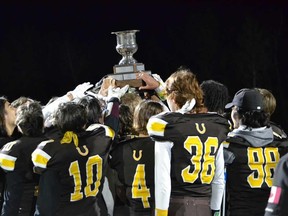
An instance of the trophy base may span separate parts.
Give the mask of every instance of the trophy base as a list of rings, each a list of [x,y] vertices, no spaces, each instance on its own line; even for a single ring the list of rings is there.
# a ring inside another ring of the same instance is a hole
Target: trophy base
[[[133,73],[124,73],[114,74],[110,74],[107,76],[111,77],[116,80],[116,86],[118,87],[122,87],[128,84],[130,87],[139,88],[141,86],[143,86],[144,82],[142,79],[136,79],[136,73],[132,72]],[[151,74],[151,71],[142,71],[145,73]]]
[[[123,73],[128,73],[135,72],[133,73],[140,71],[144,71],[145,69],[145,67],[143,63],[134,63],[136,64],[124,65],[115,65],[113,68],[113,70],[114,74]]]

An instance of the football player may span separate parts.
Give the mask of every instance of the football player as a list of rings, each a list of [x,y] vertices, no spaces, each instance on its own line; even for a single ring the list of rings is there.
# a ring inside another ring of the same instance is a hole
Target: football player
[[[88,127],[93,124],[98,123],[103,120],[101,115],[102,113],[102,109],[100,105],[100,101],[96,98],[92,96],[88,95],[79,100],[78,103],[84,106],[87,114],[87,118],[88,122],[87,121],[86,127]],[[109,113],[109,115],[104,117],[104,124],[110,127],[116,133],[118,129],[119,120],[119,100],[118,96],[120,97],[121,96],[120,92],[116,97],[115,91],[114,93],[114,97],[111,97],[107,102],[108,106],[106,107],[111,109],[111,111],[106,110],[105,114]],[[106,186],[108,182],[108,178],[107,178],[110,173],[109,170],[110,172],[109,166],[108,168],[103,187],[102,194],[103,195],[99,196],[97,201],[99,205],[101,210],[101,214],[106,215],[113,215],[114,207],[114,202],[112,194],[108,186],[107,188]]]
[[[5,144],[8,142],[16,139],[19,138],[19,135],[15,136],[16,120],[16,110],[9,102],[6,97],[0,97],[0,148],[2,148],[4,144]]]
[[[265,210],[265,216],[283,216],[287,215],[288,209],[288,198],[287,200],[288,194],[288,154],[287,154],[281,158],[276,168],[273,180],[273,184],[271,188],[270,195],[269,197],[267,206]]]
[[[17,110],[17,114],[16,123],[19,130],[23,135],[22,137],[14,141],[6,143],[0,152],[0,166],[6,173],[5,177],[6,179],[6,184],[4,192],[4,201],[1,215],[13,216],[22,215],[31,215],[34,211],[34,202],[35,198],[34,196],[35,188],[38,184],[38,175],[33,173],[33,165],[31,161],[31,154],[40,142],[46,139],[43,134],[43,129],[44,123],[41,105],[37,102],[31,102],[20,106]]]
[[[55,122],[63,134],[62,139],[47,140],[39,144],[37,148],[32,154],[32,160],[34,164],[34,168],[36,172],[45,174],[45,172],[53,171],[57,175],[59,184],[55,184],[59,190],[59,196],[55,197],[48,197],[45,199],[45,194],[41,194],[41,202],[39,203],[38,215],[47,215],[46,208],[47,210],[47,199],[54,199],[59,200],[58,205],[49,210],[51,215],[100,215],[99,208],[97,205],[97,196],[102,189],[105,171],[107,166],[107,159],[115,132],[108,127],[100,124],[96,124],[90,125],[85,131],[85,126],[87,122],[87,113],[82,105],[71,102],[68,102],[61,105],[55,115]],[[40,195],[42,188],[45,192],[45,184],[41,184],[39,191]],[[47,184],[47,189],[52,187]],[[49,180],[44,183],[49,184]],[[55,183],[54,179],[52,182]]]
[[[229,95],[228,88],[223,84],[217,81],[213,80],[204,80],[200,85],[204,95],[204,102],[203,100],[204,105],[207,110],[207,112],[214,112],[223,115],[225,110],[225,106],[228,102]]]
[[[220,144],[225,140],[229,127],[228,121],[223,117],[217,114],[207,113],[203,113],[203,94],[195,75],[188,69],[180,68],[169,77],[165,83],[165,92],[168,105],[172,112],[161,114],[151,117],[147,125],[148,133],[155,141],[155,195],[156,215],[168,215],[168,207],[169,209],[169,215],[209,216],[212,214],[219,215],[224,188],[224,169],[223,146]],[[151,85],[146,83],[147,86]]]
[[[2,96],[1,98],[0,96],[0,148],[1,148],[7,143],[14,140],[18,139],[21,135],[18,131],[16,125],[16,109],[11,105],[6,97]],[[3,198],[3,193],[5,185],[5,181],[4,172],[1,168],[0,173],[0,207],[2,210]]]
[[[272,128],[268,124],[269,119],[268,115],[263,109],[263,98],[259,91],[254,89],[240,89],[235,95],[232,102],[226,105],[227,109],[232,108],[231,117],[235,129],[228,134],[227,142],[225,153],[226,154],[227,174],[228,208],[228,215],[232,216],[249,215],[253,216],[264,215],[264,213],[273,179],[276,166],[281,156],[287,152],[287,141],[278,140],[274,140]]]
[[[151,116],[158,114],[163,111],[163,106],[157,102],[148,100],[146,101],[142,101],[135,109],[133,120],[133,127],[138,134],[138,136],[119,143],[111,152],[111,157],[110,166],[116,170],[120,180],[123,184],[125,186],[127,203],[129,207],[130,215],[148,215],[146,216],[154,215],[154,147],[154,143],[148,135],[146,127],[148,121]]]

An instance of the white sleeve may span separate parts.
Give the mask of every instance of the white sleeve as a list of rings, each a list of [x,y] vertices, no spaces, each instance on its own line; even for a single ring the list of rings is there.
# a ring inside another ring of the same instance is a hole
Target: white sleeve
[[[155,145],[155,203],[156,211],[159,210],[168,210],[170,200],[171,186],[170,170],[171,166],[171,148],[173,147],[173,143],[168,141],[161,142],[156,140]]]
[[[51,103],[47,105],[42,109],[44,120],[46,119],[58,109],[59,104],[70,101],[69,97],[66,95],[63,96],[58,98],[54,101]]]
[[[221,144],[219,148],[218,153],[216,157],[216,167],[215,174],[214,178],[212,182],[212,190],[211,205],[211,209],[214,210],[220,210],[225,186],[224,173],[224,160],[223,149],[223,145]]]
[[[111,190],[110,191],[109,185],[109,181],[107,177],[105,177],[104,180],[102,193],[103,197],[105,203],[107,208],[107,212],[109,216],[112,216],[114,211],[114,201]]]

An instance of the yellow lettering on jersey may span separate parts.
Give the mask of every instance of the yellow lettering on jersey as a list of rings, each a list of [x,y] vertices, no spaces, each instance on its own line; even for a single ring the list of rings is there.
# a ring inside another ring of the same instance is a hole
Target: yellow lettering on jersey
[[[99,155],[96,155],[89,157],[86,163],[86,185],[84,189],[84,193],[86,197],[92,196],[96,196],[97,195],[99,191],[99,187],[101,183],[102,175],[102,159]],[[75,161],[70,164],[69,171],[70,176],[73,176],[74,182],[74,191],[70,196],[70,200],[71,202],[76,201],[83,199],[83,194],[81,191],[82,184],[80,170],[78,161]],[[93,182],[94,174],[93,166],[97,165],[96,171],[97,175],[96,178],[96,182]],[[93,183],[94,183],[93,190],[92,187]]]
[[[81,191],[81,186],[82,184],[80,172],[78,161],[75,161],[70,164],[69,171],[70,176],[73,176],[74,182],[74,191],[70,196],[70,201],[72,202],[80,200],[83,198],[83,193]]]
[[[265,161],[264,158],[262,150],[262,148],[257,148],[249,147],[247,148],[248,164],[249,168],[253,171],[247,178],[247,180],[249,184],[252,188],[260,188],[264,181],[265,174],[264,171],[263,165]]]
[[[197,131],[201,134],[204,134],[206,132],[206,128],[204,123],[201,123],[201,125],[202,129],[201,130],[198,123],[195,123]]]
[[[96,196],[97,195],[99,191],[99,187],[101,183],[100,181],[102,178],[102,158],[98,155],[90,157],[89,158],[86,165],[86,170],[87,174],[86,181],[86,186],[84,190],[86,197],[92,196]],[[97,171],[96,182],[94,182],[94,189],[92,189],[93,181],[93,166],[97,165]]]
[[[215,137],[208,137],[204,145],[205,147],[204,161],[202,167],[203,165],[202,173],[201,171],[200,177],[202,181],[202,183],[210,184],[212,182],[215,172],[215,157],[216,151],[218,148],[218,139]],[[213,152],[212,153],[212,148],[215,151]]]
[[[199,177],[202,183],[210,184],[215,174],[215,157],[218,146],[219,145],[217,137],[208,137],[204,144],[202,142],[198,136],[188,136],[184,143],[184,148],[192,155],[193,152],[193,156],[191,158],[191,163],[194,167],[194,169],[192,173],[190,172],[191,166],[189,165],[181,171],[181,174],[183,182],[192,183],[194,183]],[[195,151],[192,152],[192,147],[195,147]],[[214,150],[214,152],[211,151]]]
[[[277,147],[267,147],[263,149],[261,148],[256,148],[248,147],[247,149],[248,163],[249,168],[254,172],[247,177],[247,181],[252,188],[261,188],[264,182],[270,187],[272,186],[273,176],[272,176],[276,168],[277,163],[280,159],[280,155]]]
[[[151,197],[150,190],[151,189],[148,189],[146,185],[145,172],[145,164],[138,164],[136,170],[132,184],[132,198],[141,198],[143,206],[143,208],[150,208],[150,205],[148,199],[149,198]]]
[[[137,158],[136,153],[137,153],[136,150],[133,150],[133,158],[135,161],[139,161],[142,157],[142,150],[140,150],[138,155],[139,155]]]
[[[76,147],[76,149],[81,156],[85,156],[88,155],[89,151],[86,145],[83,146],[83,147],[85,151],[86,152],[82,152],[80,148],[81,147]]]
[[[280,159],[280,155],[278,151],[278,148],[268,147],[264,149],[264,153],[266,161],[266,164],[264,168],[265,170],[266,176],[265,180],[266,184],[270,187],[272,187],[273,179],[273,177],[272,176],[276,168],[276,166],[278,162]]]
[[[196,148],[195,155],[191,157],[191,162],[194,166],[194,169],[192,173],[190,173],[190,168],[191,166],[189,165],[185,168],[182,170],[181,175],[184,182],[194,183],[197,179],[199,175],[199,173],[201,169],[201,158],[203,149],[203,145],[199,137],[197,136],[189,136],[184,143],[184,147],[191,155],[192,153],[192,148],[193,146]]]

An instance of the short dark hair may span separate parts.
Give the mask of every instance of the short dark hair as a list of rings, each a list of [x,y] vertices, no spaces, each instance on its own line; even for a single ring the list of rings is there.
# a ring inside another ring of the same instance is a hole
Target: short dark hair
[[[23,135],[28,136],[34,137],[39,136],[43,133],[44,121],[43,116],[42,109],[41,105],[37,102],[32,102],[18,106],[17,112],[16,125],[21,128],[20,129]]]
[[[269,116],[265,111],[261,110],[262,111],[252,110],[248,111],[237,107],[237,111],[239,115],[239,119],[240,119],[242,125],[246,125],[248,127],[254,128],[258,128],[266,126],[269,126]]]
[[[204,80],[200,85],[201,88],[204,94],[204,105],[208,110],[210,112],[216,112],[220,114],[223,114],[225,109],[225,105],[227,104],[229,99],[229,95],[228,88],[223,84],[219,82],[212,80]]]
[[[61,131],[63,133],[68,132],[66,131],[80,132],[84,130],[84,127],[87,122],[87,114],[84,106],[80,104],[78,104],[74,102],[67,102],[62,104],[61,104],[56,112],[55,119],[56,124],[57,126]]]
[[[78,102],[80,104],[84,106],[87,114],[87,123],[90,125],[95,123],[99,123],[99,119],[101,116],[102,112],[100,102],[97,98],[88,95],[86,96],[81,98]]]

